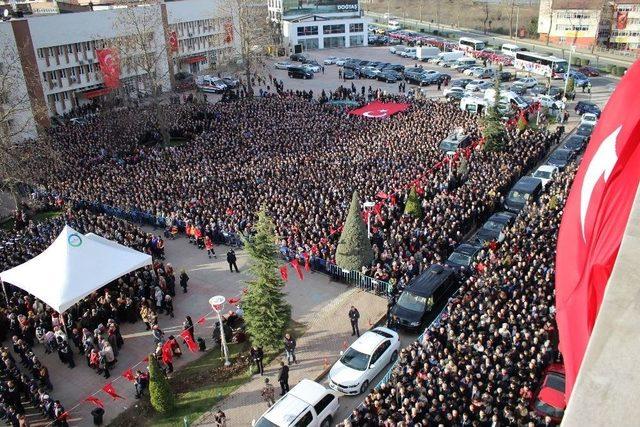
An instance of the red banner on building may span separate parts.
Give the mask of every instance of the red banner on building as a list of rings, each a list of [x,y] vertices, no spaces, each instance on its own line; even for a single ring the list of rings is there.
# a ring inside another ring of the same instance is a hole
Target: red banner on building
[[[100,49],[96,50],[97,56],[105,87],[110,88],[115,88],[119,86],[120,82],[120,60],[118,52],[114,49],[110,48]]]
[[[403,103],[398,103],[394,102],[384,103],[376,100],[370,103],[363,107],[351,111],[350,114],[360,115],[365,117],[376,118],[381,118],[388,117],[399,112],[404,111],[409,107],[409,104]]]
[[[169,40],[170,50],[173,52],[178,52],[179,48],[179,43],[177,33],[176,31],[172,31],[169,36]]]
[[[229,20],[225,20],[224,24],[225,36],[224,41],[225,43],[229,43],[233,42],[234,37],[233,33],[234,31],[233,24],[232,20],[228,19]]]
[[[628,71],[611,96],[593,133],[573,183],[564,211],[557,244],[556,269],[556,319],[560,336],[560,349],[564,358],[566,374],[566,395],[568,399],[572,391],[603,297],[605,289],[615,263],[640,179],[640,106],[637,101],[637,89],[640,85],[640,63],[636,63]]]
[[[628,12],[624,11],[625,12],[617,12],[616,23],[616,29],[621,30],[626,29],[628,21]]]

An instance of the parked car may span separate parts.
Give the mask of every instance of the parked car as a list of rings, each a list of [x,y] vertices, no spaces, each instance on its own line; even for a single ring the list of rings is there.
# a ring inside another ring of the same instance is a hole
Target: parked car
[[[343,77],[345,80],[348,79],[355,79],[355,73],[353,69],[344,68],[346,69],[343,70]]]
[[[487,68],[479,68],[481,69],[477,69],[471,73],[471,76],[477,79],[486,79],[494,77],[494,70]]]
[[[400,348],[400,339],[398,333],[390,329],[382,327],[377,327],[364,333],[342,353],[340,358],[332,367],[329,373],[329,385],[332,389],[348,395],[356,395],[368,392],[371,381],[390,363],[397,359]]]
[[[516,83],[520,83],[522,85],[526,88],[532,88],[538,84],[538,80],[536,78],[532,77],[524,77],[526,78],[521,78],[517,80],[516,79]]]
[[[279,61],[274,64],[275,69],[284,70],[286,70],[293,65],[293,64],[287,61]]]
[[[317,73],[321,71],[321,67],[317,62],[313,61],[309,62],[307,62],[303,64],[303,67],[313,72],[313,73]]]
[[[497,77],[501,82],[506,82],[512,80],[513,76],[512,73],[505,71],[500,71],[502,72],[498,72]]]
[[[545,164],[547,165],[542,165],[535,170],[532,174],[533,177],[541,180],[543,187],[545,187],[558,172],[558,168],[553,165]]]
[[[575,107],[575,112],[580,115],[587,113],[591,113],[595,114],[598,119],[600,117],[601,111],[599,107],[595,104],[591,102],[585,101],[579,101]]]
[[[339,66],[344,66],[344,65],[346,62],[351,60],[351,58],[346,57],[344,58],[340,58],[336,59],[335,64]]]
[[[586,138],[590,138],[592,133],[594,129],[594,126],[586,124],[580,124],[576,129],[575,134]]]
[[[538,102],[545,108],[555,108],[561,110],[565,109],[565,103],[552,97],[548,95],[537,95],[532,98],[533,101]]]
[[[323,60],[323,63],[326,65],[331,65],[335,64],[338,59],[337,57],[333,56],[329,56]]]
[[[596,77],[600,75],[600,71],[597,68],[589,66],[581,67],[578,71],[585,75],[585,76],[592,77]]]
[[[569,78],[569,77],[573,78],[575,87],[586,87],[590,82],[589,78],[585,75],[578,71],[572,70],[565,75],[565,79]]]
[[[291,66],[288,70],[288,76],[292,78],[311,79],[313,78],[314,74],[311,70],[303,65],[304,66]]]
[[[445,263],[445,265],[457,271],[469,268],[474,261],[477,255],[481,248],[472,245],[467,243],[463,243],[457,246],[452,254],[448,258]]]
[[[514,213],[503,211],[492,215],[475,234],[470,241],[476,246],[481,246],[486,242],[493,241],[502,242],[505,238],[503,230],[512,223],[516,216]]]
[[[564,95],[564,89],[560,87],[552,86],[547,90],[547,95],[548,95],[558,100],[562,99]]]
[[[465,88],[467,84],[468,84],[473,81],[473,79],[467,78],[464,78],[460,79],[452,80],[449,84],[450,87],[458,87]]]
[[[506,210],[518,214],[524,207],[528,200],[537,198],[542,189],[542,183],[539,179],[528,176],[524,176],[518,180],[518,181],[511,189],[507,195],[504,203]]]
[[[523,85],[520,83],[516,81],[516,83],[512,84],[509,88],[510,91],[513,92],[518,95],[524,95],[526,92],[527,88]]]
[[[560,148],[555,150],[547,160],[547,164],[554,166],[561,170],[565,168],[571,161],[575,156],[575,152],[571,150],[564,148]]]
[[[591,126],[595,126],[598,120],[598,116],[592,113],[584,113],[581,118],[580,123],[581,124],[586,124]]]
[[[220,93],[226,91],[227,87],[221,79],[217,77],[208,75],[204,75],[196,77],[196,84],[198,89],[203,92],[208,93]]]
[[[588,138],[577,134],[573,134],[567,138],[561,147],[572,151],[576,153],[580,152],[585,148]]]
[[[477,92],[483,91],[492,87],[493,84],[490,82],[485,80],[477,79],[479,80],[474,80],[468,84],[465,88],[466,89],[470,91]]]
[[[466,75],[471,76],[475,71],[484,69],[480,66],[471,66],[471,67],[463,71],[463,74]]]
[[[333,421],[339,408],[339,398],[330,390],[314,381],[303,379],[292,388],[263,414],[252,426],[257,427],[289,427],[300,426],[329,427],[333,425]]]
[[[399,73],[393,70],[389,69],[386,69],[381,72],[377,74],[376,79],[379,81],[381,81],[389,83],[394,83],[402,79],[402,75]]]
[[[552,364],[547,368],[544,380],[534,399],[531,401],[531,408],[543,419],[548,415],[554,424],[559,425],[562,420],[566,406],[565,388],[566,382],[564,366],[559,364]]]
[[[380,74],[380,70],[371,66],[367,66],[362,68],[359,70],[361,77],[368,78],[376,78],[377,75]]]
[[[237,88],[240,84],[239,80],[233,77],[229,76],[225,76],[221,78],[222,82],[229,88]]]
[[[444,88],[443,95],[444,96],[448,98],[458,98],[458,95],[460,95],[460,99],[464,96],[465,92],[465,89],[461,87],[454,86],[452,87]]]
[[[307,58],[304,54],[300,53],[295,53],[289,56],[291,61],[300,62],[304,62],[308,59]]]

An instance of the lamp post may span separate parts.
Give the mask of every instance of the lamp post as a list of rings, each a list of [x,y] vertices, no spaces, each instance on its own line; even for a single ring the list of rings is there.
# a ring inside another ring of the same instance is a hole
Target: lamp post
[[[368,213],[367,218],[367,226],[368,236],[370,239],[371,235],[371,210],[375,205],[375,203],[371,201],[363,202],[363,206]]]
[[[225,361],[224,365],[229,367],[230,363],[228,355],[228,350],[224,331],[224,327],[221,313],[220,312],[226,300],[224,296],[219,295],[213,297],[208,300],[212,308],[217,315],[220,327],[221,341],[221,346]]]

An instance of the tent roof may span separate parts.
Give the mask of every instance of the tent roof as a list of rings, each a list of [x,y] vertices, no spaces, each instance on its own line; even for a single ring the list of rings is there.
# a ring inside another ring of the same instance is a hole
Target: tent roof
[[[49,247],[39,255],[20,265],[0,273],[2,281],[15,285],[38,298],[60,313],[64,312],[83,298],[114,280],[128,273],[152,263],[151,256],[122,245],[91,233],[84,235],[65,225],[61,233]]]

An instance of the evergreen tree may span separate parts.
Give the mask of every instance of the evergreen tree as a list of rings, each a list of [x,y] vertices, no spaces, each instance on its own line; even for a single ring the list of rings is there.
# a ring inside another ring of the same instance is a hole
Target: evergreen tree
[[[160,367],[154,354],[150,354],[148,358],[149,360],[149,384],[150,400],[153,407],[157,412],[165,414],[171,412],[175,406],[175,396],[171,389],[167,379],[164,373]]]
[[[574,93],[575,89],[575,79],[572,77],[568,77],[568,78],[566,86],[566,91],[565,96],[569,97],[566,95]]]
[[[497,78],[494,85],[495,92],[493,104],[488,107],[486,116],[482,118],[482,133],[485,141],[484,145],[484,149],[488,151],[501,151],[504,149],[506,136],[506,131],[501,119],[501,116],[498,110],[498,106],[500,99],[500,82]]]
[[[422,218],[422,209],[420,201],[417,193],[415,187],[412,187],[409,194],[406,202],[405,207],[404,213],[410,215],[415,218]]]
[[[348,214],[341,234],[336,252],[336,262],[339,267],[350,270],[360,271],[363,266],[368,266],[372,263],[374,256],[371,244],[368,237],[367,228],[361,217],[360,210],[360,205],[358,192],[354,191]]]
[[[278,270],[278,250],[276,244],[275,228],[273,222],[264,209],[259,212],[255,236],[245,242],[245,248],[251,259],[250,272],[254,279],[248,281],[248,292],[243,298],[244,317],[247,331],[253,344],[269,350],[276,350],[280,348],[282,340],[291,318],[291,308],[285,300],[285,295],[283,291],[284,283]]]

